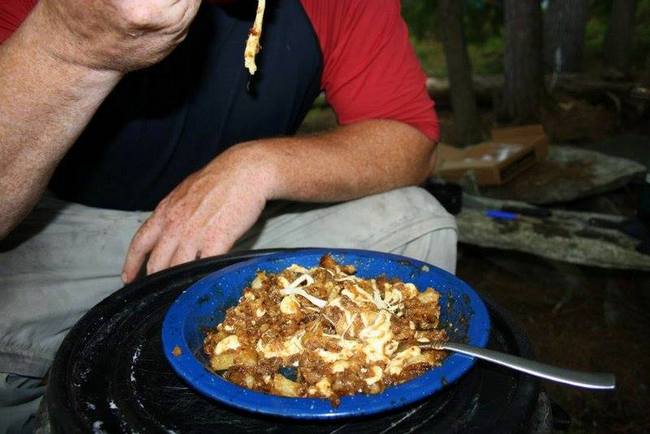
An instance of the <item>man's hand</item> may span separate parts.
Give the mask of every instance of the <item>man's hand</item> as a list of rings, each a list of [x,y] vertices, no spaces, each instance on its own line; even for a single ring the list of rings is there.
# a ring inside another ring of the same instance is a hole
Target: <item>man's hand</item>
[[[199,258],[226,253],[239,238],[255,223],[272,191],[273,179],[256,154],[251,155],[245,143],[227,151],[202,169],[188,177],[163,200],[135,235],[131,243],[124,266],[122,277],[126,283],[135,279],[148,254],[147,274]]]
[[[98,70],[110,70],[124,72],[142,68],[158,62],[170,53],[185,37],[189,26],[200,6],[200,0],[91,0],[81,3],[76,0],[41,0],[43,13],[51,26],[55,29],[51,46],[54,55],[69,62]]]
[[[431,171],[434,163],[434,144],[411,126],[395,121],[375,120],[342,127],[327,133],[312,136],[264,139],[234,146],[185,180],[163,200],[133,238],[126,259],[122,276],[125,283],[135,280],[148,255],[147,272],[152,273],[168,267],[203,257],[226,253],[232,246],[256,221],[268,200],[281,199],[311,202],[333,202],[353,199],[366,195],[422,182]]]

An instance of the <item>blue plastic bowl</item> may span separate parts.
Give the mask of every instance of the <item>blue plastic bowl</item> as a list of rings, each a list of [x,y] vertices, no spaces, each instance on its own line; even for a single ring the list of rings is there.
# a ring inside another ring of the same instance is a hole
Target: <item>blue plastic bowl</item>
[[[208,359],[203,352],[203,339],[205,330],[214,327],[223,320],[226,310],[237,303],[244,289],[254,278],[257,271],[278,272],[295,263],[305,267],[316,266],[324,253],[331,253],[339,263],[356,265],[358,277],[373,278],[383,275],[414,283],[421,291],[431,286],[441,293],[441,325],[447,330],[450,340],[464,342],[481,347],[486,345],[489,334],[489,317],[485,306],[476,292],[465,283],[446,271],[416,260],[396,255],[369,251],[341,249],[309,249],[265,256],[224,268],[200,280],[181,294],[169,309],[163,323],[162,333],[163,351],[175,371],[192,387],[201,393],[222,403],[255,413],[301,419],[329,419],[364,416],[394,409],[425,398],[461,377],[474,363],[473,358],[457,354],[450,354],[441,365],[405,383],[390,387],[380,394],[370,395],[361,394],[343,397],[336,408],[327,399],[313,398],[289,398],[253,391],[228,382],[208,369]]]

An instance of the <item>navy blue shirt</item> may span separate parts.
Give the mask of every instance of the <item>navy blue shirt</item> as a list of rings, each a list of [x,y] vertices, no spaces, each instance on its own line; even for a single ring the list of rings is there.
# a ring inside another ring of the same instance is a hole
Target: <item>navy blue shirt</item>
[[[238,2],[232,6],[224,7],[204,3],[190,29],[187,38],[162,62],[147,69],[129,73],[106,99],[80,137],[58,167],[50,183],[50,189],[62,199],[97,207],[127,210],[150,210],[187,176],[204,166],[229,146],[249,140],[295,133],[319,92],[323,61],[318,41],[309,19],[298,0],[275,0],[267,5],[261,51],[257,56],[258,70],[252,81],[243,65],[243,54],[246,39],[255,14],[256,2]]]

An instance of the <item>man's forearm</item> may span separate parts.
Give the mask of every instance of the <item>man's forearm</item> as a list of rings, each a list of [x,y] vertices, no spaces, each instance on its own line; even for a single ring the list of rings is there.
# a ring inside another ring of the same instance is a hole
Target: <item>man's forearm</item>
[[[129,248],[123,271],[123,280],[128,283],[135,278],[145,262],[149,273],[201,257],[213,256],[227,252],[237,240],[255,223],[268,200],[281,199],[311,202],[333,202],[347,200],[404,186],[417,184],[424,180],[432,169],[434,144],[415,128],[399,122],[374,120],[338,128],[332,132],[311,136],[257,140],[236,145],[187,178],[162,201],[135,235]]]
[[[6,236],[32,208],[42,193],[57,164],[87,124],[99,105],[120,79],[120,73],[113,71],[99,71],[71,63],[56,56],[56,44],[66,44],[48,24],[48,20],[38,4],[34,11],[15,35],[0,46],[0,238]]]
[[[264,140],[242,145],[252,148],[264,161],[260,163],[261,169],[269,172],[273,180],[269,199],[283,199],[314,202],[343,201],[404,186],[420,184],[431,172],[433,167],[435,145],[416,129],[400,122],[383,120],[373,120],[338,128],[332,131],[318,135]]]

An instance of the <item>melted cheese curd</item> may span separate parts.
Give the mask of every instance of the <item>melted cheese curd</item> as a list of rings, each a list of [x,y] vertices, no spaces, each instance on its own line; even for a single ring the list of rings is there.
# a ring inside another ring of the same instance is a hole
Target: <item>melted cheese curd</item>
[[[363,279],[357,277],[353,266],[337,264],[330,255],[321,258],[319,266],[307,269],[295,264],[277,274],[259,273],[240,299],[238,305],[228,309],[224,321],[205,335],[204,350],[210,359],[210,367],[228,380],[244,387],[281,396],[327,398],[337,405],[341,396],[359,393],[373,394],[381,392],[388,386],[404,382],[441,363],[446,353],[433,350],[421,351],[417,344],[446,340],[445,331],[438,329],[440,309],[438,302],[440,296],[432,287],[420,292],[413,284],[385,278]]]
[[[264,13],[266,5],[266,0],[258,0],[258,2],[255,19],[252,28],[250,29],[245,48],[244,59],[245,68],[248,69],[250,74],[253,75],[257,72],[257,67],[255,59],[261,49],[260,42],[262,31]]]

